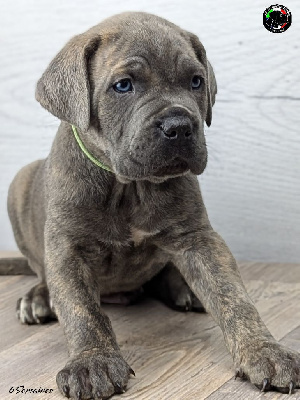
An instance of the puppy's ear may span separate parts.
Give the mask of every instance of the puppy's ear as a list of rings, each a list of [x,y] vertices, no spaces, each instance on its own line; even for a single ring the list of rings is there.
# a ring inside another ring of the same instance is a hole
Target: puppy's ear
[[[84,131],[88,130],[90,123],[90,90],[88,68],[89,59],[99,46],[100,42],[100,37],[88,31],[71,39],[52,61],[37,83],[36,92],[36,98],[44,108],[60,119],[69,122]]]
[[[212,116],[212,107],[215,102],[215,97],[217,93],[217,85],[215,75],[212,67],[206,56],[206,52],[204,47],[201,43],[196,35],[189,33],[189,37],[193,48],[199,61],[206,67],[206,88],[207,100],[206,115],[205,119],[207,126],[211,126]]]

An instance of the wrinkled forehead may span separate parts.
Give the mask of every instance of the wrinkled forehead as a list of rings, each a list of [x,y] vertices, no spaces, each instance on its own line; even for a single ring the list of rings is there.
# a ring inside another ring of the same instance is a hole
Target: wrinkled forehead
[[[158,25],[153,26],[137,24],[135,25],[123,26],[118,32],[111,35],[106,35],[106,48],[104,52],[105,62],[111,73],[126,74],[133,70],[137,72],[141,70],[145,71],[149,71],[171,76],[181,71],[186,71],[192,73],[205,73],[205,67],[197,57],[193,48],[187,37],[183,36],[180,31],[171,27]]]

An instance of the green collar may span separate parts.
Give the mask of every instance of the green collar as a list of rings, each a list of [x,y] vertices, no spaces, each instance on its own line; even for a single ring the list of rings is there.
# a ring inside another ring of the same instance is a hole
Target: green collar
[[[80,138],[76,128],[74,125],[71,125],[76,140],[79,146],[83,152],[94,164],[103,169],[108,171],[113,172],[112,170],[101,162],[91,155],[85,146]]]

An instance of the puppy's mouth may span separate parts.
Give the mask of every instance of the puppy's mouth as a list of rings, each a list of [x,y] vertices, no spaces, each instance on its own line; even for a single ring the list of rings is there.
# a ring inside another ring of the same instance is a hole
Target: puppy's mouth
[[[188,171],[189,167],[188,163],[180,158],[176,158],[171,161],[171,162],[164,166],[158,168],[153,171],[152,175],[158,177],[169,176],[181,174],[187,171]]]

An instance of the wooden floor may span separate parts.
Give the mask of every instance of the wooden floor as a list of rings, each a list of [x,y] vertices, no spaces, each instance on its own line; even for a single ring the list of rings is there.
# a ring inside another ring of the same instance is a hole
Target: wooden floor
[[[136,377],[130,379],[127,392],[121,396],[116,396],[112,399],[143,400],[197,400],[206,399],[213,400],[296,399],[300,399],[300,390],[291,396],[283,395],[275,392],[262,394],[248,383],[233,379],[233,371],[231,358],[227,352],[220,330],[210,316],[205,314],[183,313],[173,311],[156,301],[148,300],[143,303],[125,308],[116,306],[106,306],[105,309],[110,317],[124,357],[136,372]],[[17,299],[29,289],[37,280],[32,276],[1,276],[0,281],[0,330],[1,334],[0,351],[0,400],[15,399],[62,399],[55,384],[55,376],[59,369],[63,367],[67,359],[66,347],[62,331],[58,323],[42,326],[21,326],[15,318],[15,306]],[[249,292],[256,304],[265,322],[275,337],[300,352],[300,265],[249,263],[241,263],[241,271]],[[53,389],[52,394],[9,394],[9,389],[22,385],[26,388],[44,388]]]

